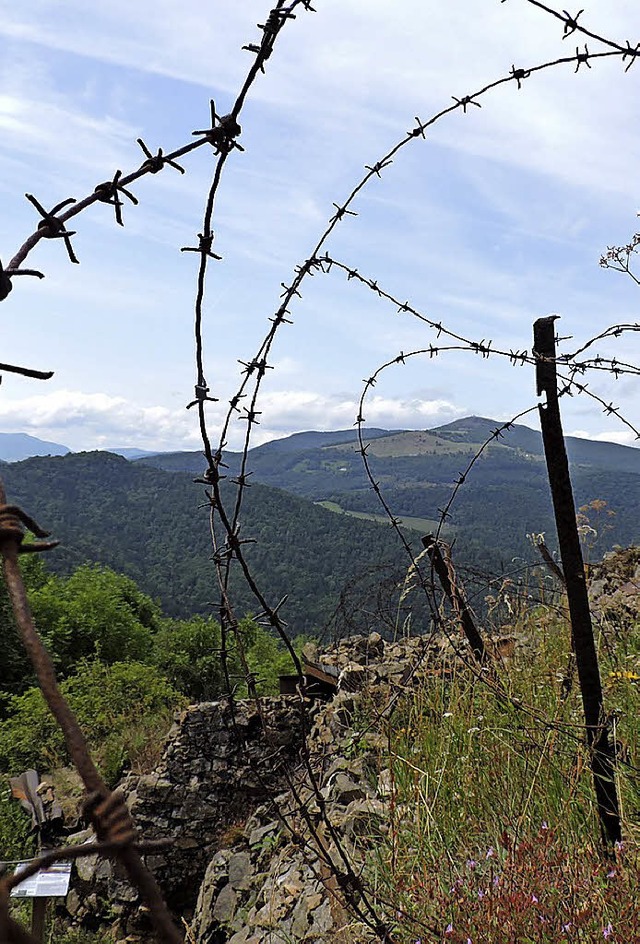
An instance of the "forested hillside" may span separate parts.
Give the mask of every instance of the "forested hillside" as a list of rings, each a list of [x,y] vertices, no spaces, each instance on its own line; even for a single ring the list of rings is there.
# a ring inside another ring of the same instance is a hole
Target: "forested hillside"
[[[144,591],[160,601],[165,612],[173,617],[217,613],[210,604],[218,598],[213,568],[204,491],[188,474],[159,471],[108,453],[80,453],[59,457],[35,458],[1,467],[9,498],[24,507],[63,543],[47,557],[47,565],[56,573],[68,573],[86,561],[101,562],[134,579]],[[255,484],[246,492],[241,537],[257,540],[255,545],[247,545],[247,556],[257,580],[273,603],[289,594],[285,615],[293,634],[320,629],[335,608],[341,588],[358,574],[390,560],[403,560],[390,528],[370,522],[340,517],[299,497]],[[239,572],[233,573],[234,600],[240,616],[258,609]]]
[[[456,560],[494,570],[507,567],[514,556],[531,557],[531,546],[526,534],[546,532],[550,545],[556,540],[540,433],[525,426],[515,425],[487,447],[460,490],[447,521],[448,535],[456,537]],[[365,433],[371,444],[367,451],[373,474],[394,514],[420,529],[429,530],[449,500],[453,486],[478,450],[500,424],[487,418],[469,417],[432,430],[388,432],[376,429]],[[333,433],[305,433],[265,444],[250,451],[249,466],[256,481],[278,486],[313,501],[327,501],[345,511],[376,515],[383,510],[365,475],[354,430]],[[567,437],[577,507],[601,500],[606,503],[606,514],[591,524],[598,533],[591,536],[594,552],[601,553],[614,544],[628,545],[640,540],[640,451],[631,447]],[[199,453],[176,453],[147,458],[141,461],[157,467],[200,471],[204,461]],[[237,468],[239,456],[230,452],[225,458],[231,474]]]

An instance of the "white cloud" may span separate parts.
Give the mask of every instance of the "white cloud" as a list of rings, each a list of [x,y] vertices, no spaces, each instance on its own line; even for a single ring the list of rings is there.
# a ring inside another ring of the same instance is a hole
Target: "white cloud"
[[[197,448],[198,441],[193,421],[187,416],[186,411],[173,410],[159,406],[141,406],[125,399],[104,394],[67,390],[59,390],[54,392],[11,401],[0,401],[0,423],[4,431],[25,431],[37,436],[56,440],[75,449],[103,448],[109,445],[129,445],[144,448]]]
[[[583,429],[578,429],[570,431],[567,435],[579,438],[588,439],[592,441],[608,442],[621,445],[632,446],[638,446],[638,441],[634,433],[630,430],[624,430],[617,432],[608,430],[604,432],[596,433],[591,433]]]
[[[311,391],[282,390],[265,394],[260,401],[262,411],[261,424],[256,433],[256,443],[265,441],[288,432],[301,431],[313,429],[323,431],[350,428],[355,424],[359,409],[359,398],[351,394],[339,394],[327,395]],[[442,424],[463,415],[465,411],[446,399],[429,399],[417,396],[392,397],[372,396],[365,402],[364,417],[366,425],[384,428],[425,428]]]
[[[141,406],[124,398],[72,390],[59,390],[54,392],[10,401],[0,401],[0,427],[6,432],[23,431],[39,437],[56,441],[77,450],[125,446],[163,450],[186,449],[196,450],[201,446],[195,414],[184,409],[174,409],[158,405]],[[253,445],[296,431],[347,428],[353,426],[358,412],[358,402],[355,396],[338,394],[329,396],[310,391],[281,390],[266,394],[259,402],[261,424],[254,429]],[[387,428],[424,428],[441,424],[463,414],[463,410],[444,399],[376,397],[367,402],[365,419],[368,426]],[[224,404],[212,404],[208,412],[210,431],[213,441],[220,426],[225,408]],[[227,443],[230,448],[241,447],[246,424],[239,421],[233,426]]]

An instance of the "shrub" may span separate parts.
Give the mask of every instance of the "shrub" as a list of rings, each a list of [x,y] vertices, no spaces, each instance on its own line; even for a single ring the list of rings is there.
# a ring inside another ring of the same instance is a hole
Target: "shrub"
[[[185,701],[155,667],[137,663],[116,663],[110,666],[94,661],[80,663],[77,673],[62,683],[61,689],[75,713],[106,779],[111,783],[117,780],[125,766],[133,764],[151,733],[157,742],[157,732],[169,730],[173,709]],[[23,694],[12,698],[9,703],[9,716],[0,729],[0,763],[6,772],[17,773],[30,766],[40,770],[66,765],[69,761],[61,731],[49,711],[39,689],[33,687]]]

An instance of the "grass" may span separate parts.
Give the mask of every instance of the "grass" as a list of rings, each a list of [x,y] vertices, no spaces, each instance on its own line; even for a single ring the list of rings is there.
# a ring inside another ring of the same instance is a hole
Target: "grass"
[[[406,431],[373,439],[368,445],[368,454],[386,458],[432,454],[464,454],[473,455],[480,444],[452,440],[446,439],[428,431]],[[353,452],[353,444],[337,444],[327,447],[327,451],[344,452]]]
[[[455,944],[588,941],[640,941],[640,773],[634,769],[640,746],[640,625],[627,618],[601,627],[599,643],[607,709],[613,712],[620,759],[618,778],[622,806],[624,846],[615,851],[615,861],[602,855],[588,755],[580,733],[581,703],[577,682],[563,701],[561,682],[569,651],[567,625],[553,611],[540,607],[524,616],[514,629],[533,640],[533,651],[501,672],[509,698],[500,700],[488,683],[463,667],[450,679],[429,679],[392,721],[389,732],[393,786],[390,833],[368,862],[369,878],[383,900],[396,902],[396,938],[402,942],[450,941]]]
[[[440,520],[418,517],[402,516],[397,519],[400,525],[406,529],[418,531],[422,534],[436,532],[440,525]],[[343,514],[361,519],[373,521],[384,524],[389,524],[389,519],[386,515],[351,511],[332,501],[321,501],[315,503],[329,510],[339,514]],[[444,537],[451,536],[453,530],[451,527],[445,526],[442,532]]]

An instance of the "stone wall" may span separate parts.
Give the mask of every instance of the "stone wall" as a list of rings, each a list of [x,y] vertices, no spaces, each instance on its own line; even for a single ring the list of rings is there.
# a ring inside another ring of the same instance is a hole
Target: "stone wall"
[[[179,713],[168,737],[160,764],[151,774],[140,776],[128,775],[121,785],[135,820],[145,839],[172,839],[172,847],[147,858],[170,907],[178,916],[191,914],[208,863],[219,847],[228,843],[254,810],[270,796],[283,790],[285,769],[297,766],[301,739],[301,716],[293,699],[263,698],[259,711],[249,702],[236,704],[234,720],[225,701],[194,705]],[[120,932],[143,931],[147,925],[144,909],[140,909],[136,892],[129,885],[119,866],[105,860],[94,857],[80,860],[66,907],[75,921],[90,927],[115,918]],[[90,830],[72,837],[72,841],[83,841],[91,836]]]
[[[260,710],[251,702],[237,703],[234,718],[226,701],[194,705],[177,716],[159,765],[150,775],[128,776],[122,784],[136,823],[146,839],[172,839],[172,847],[147,858],[176,917],[190,924],[190,944],[273,944],[277,941],[352,944],[370,939],[373,935],[346,905],[336,874],[346,872],[339,844],[357,873],[386,831],[392,776],[387,766],[384,727],[393,705],[426,677],[448,675],[457,661],[454,645],[443,636],[417,637],[390,643],[374,633],[367,637],[352,637],[320,656],[311,646],[306,658],[336,667],[339,691],[327,703],[306,704],[306,765],[302,762],[303,728],[299,695],[261,699]],[[117,866],[105,860],[80,860],[67,903],[68,913],[79,923],[89,927],[110,923],[118,939],[133,935],[149,937],[148,916]],[[311,767],[320,795],[311,785],[307,767]],[[75,837],[81,842],[89,833]]]

